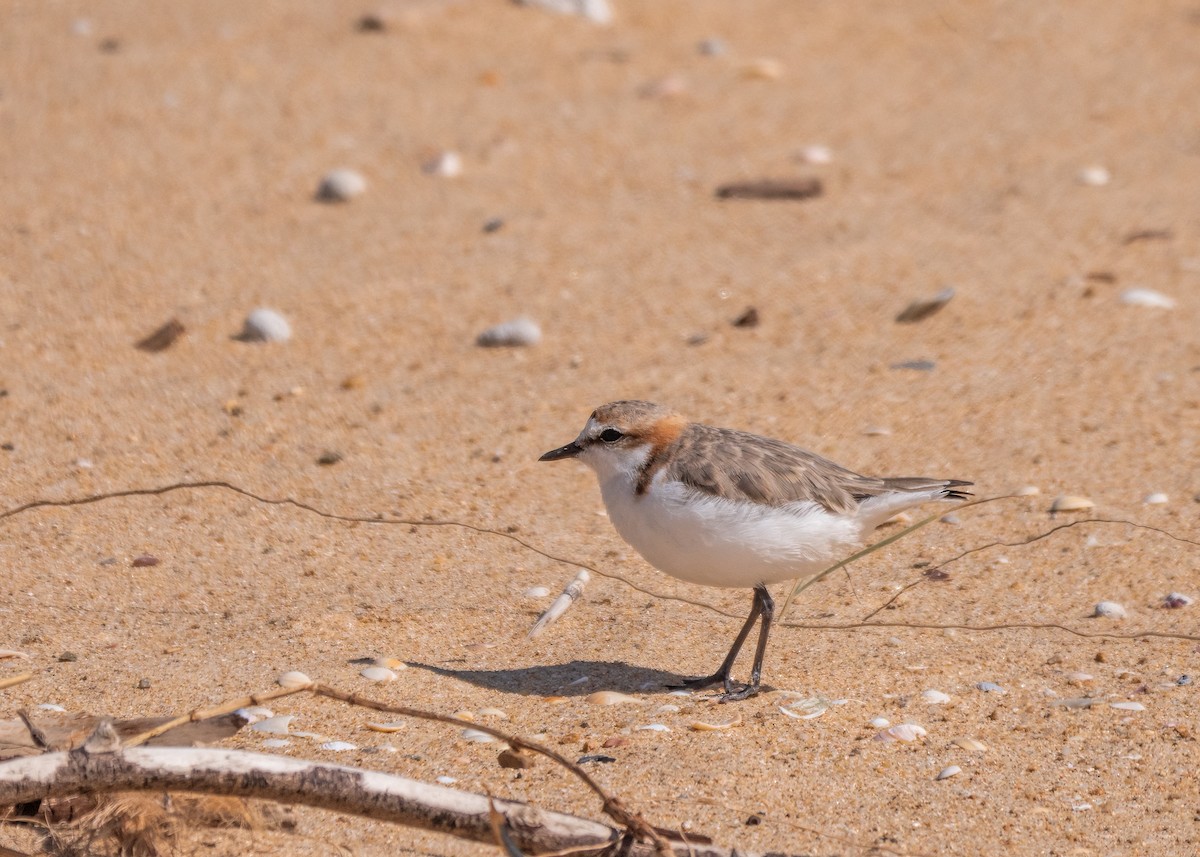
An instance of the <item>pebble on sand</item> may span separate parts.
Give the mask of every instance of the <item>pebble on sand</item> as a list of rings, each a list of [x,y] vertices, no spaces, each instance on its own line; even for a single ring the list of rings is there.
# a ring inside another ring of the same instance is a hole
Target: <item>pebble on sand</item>
[[[1186,594],[1178,592],[1171,592],[1166,595],[1163,600],[1163,606],[1169,609],[1177,609],[1189,606],[1194,602],[1194,598]]]
[[[1113,601],[1101,601],[1094,606],[1093,617],[1099,618],[1122,619],[1127,616],[1126,608],[1122,605]]]
[[[366,179],[361,174],[354,170],[346,168],[339,168],[326,173],[322,178],[315,193],[315,200],[323,202],[346,202],[364,193],[367,187]]]
[[[831,163],[833,159],[833,155],[832,151],[829,147],[818,144],[811,144],[803,147],[798,154],[798,159],[805,163],[816,165],[823,165]]]
[[[426,161],[421,167],[426,174],[449,178],[459,177],[463,171],[463,164],[461,156],[455,151],[443,151]]]
[[[292,333],[290,325],[284,316],[277,311],[267,308],[259,308],[252,311],[245,319],[242,331],[237,338],[245,342],[284,342],[290,339]]]
[[[922,692],[921,696],[926,703],[931,704],[945,704],[951,702],[951,697],[947,694],[939,690],[933,689],[929,689]]]
[[[532,319],[522,316],[507,322],[498,324],[483,331],[476,337],[476,344],[482,347],[524,347],[536,345],[541,341],[542,335],[540,327]]]
[[[1163,505],[1169,503],[1169,496],[1163,492],[1155,492],[1144,496],[1143,503],[1147,505]]]

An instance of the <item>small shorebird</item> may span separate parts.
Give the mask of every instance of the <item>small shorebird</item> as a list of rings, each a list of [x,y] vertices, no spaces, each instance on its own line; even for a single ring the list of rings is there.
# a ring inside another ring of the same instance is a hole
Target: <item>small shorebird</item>
[[[608,515],[620,535],[657,569],[687,582],[726,588],[751,587],[755,593],[751,612],[720,667],[713,675],[683,681],[689,688],[723,685],[722,702],[744,699],[757,693],[775,605],[766,586],[818,573],[859,545],[878,525],[900,511],[933,500],[965,500],[967,481],[918,477],[879,478],[860,475],[822,457],[784,442],[740,431],[693,423],[662,405],[642,401],[616,401],[595,409],[575,441],[541,455],[541,462],[577,458],[596,472]],[[762,621],[749,682],[738,687],[730,677],[735,659],[757,620]]]

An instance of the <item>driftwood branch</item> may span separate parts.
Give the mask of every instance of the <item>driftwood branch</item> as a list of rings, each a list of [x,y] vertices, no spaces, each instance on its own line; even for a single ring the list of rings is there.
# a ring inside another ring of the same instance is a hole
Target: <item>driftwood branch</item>
[[[264,799],[308,806],[421,828],[475,841],[496,843],[488,802],[503,816],[506,836],[516,848],[531,855],[553,851],[591,849],[598,854],[622,841],[625,831],[598,822],[536,808],[520,802],[500,800],[368,770],[264,754],[209,748],[132,748],[109,750],[111,743],[95,742],[97,749],[79,749],[11,760],[0,765],[0,805],[20,804],[46,798],[125,791],[181,791]],[[674,854],[704,857],[754,856],[712,845],[672,844]],[[630,856],[645,857],[656,853],[656,844],[627,842]]]

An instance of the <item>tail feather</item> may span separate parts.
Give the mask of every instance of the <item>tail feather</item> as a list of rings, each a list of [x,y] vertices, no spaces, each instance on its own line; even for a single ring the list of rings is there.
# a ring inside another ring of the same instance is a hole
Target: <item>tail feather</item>
[[[918,477],[897,477],[883,479],[885,490],[876,496],[862,499],[859,508],[859,516],[869,530],[899,512],[935,500],[964,500],[973,495],[961,489],[974,483],[961,480],[947,480]]]

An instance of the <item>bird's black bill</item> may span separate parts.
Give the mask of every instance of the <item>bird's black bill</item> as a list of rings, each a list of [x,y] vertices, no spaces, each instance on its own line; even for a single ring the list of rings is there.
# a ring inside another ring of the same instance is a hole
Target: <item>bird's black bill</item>
[[[576,457],[583,451],[581,446],[577,442],[573,441],[565,446],[549,451],[540,456],[539,461],[553,461],[563,459]]]

